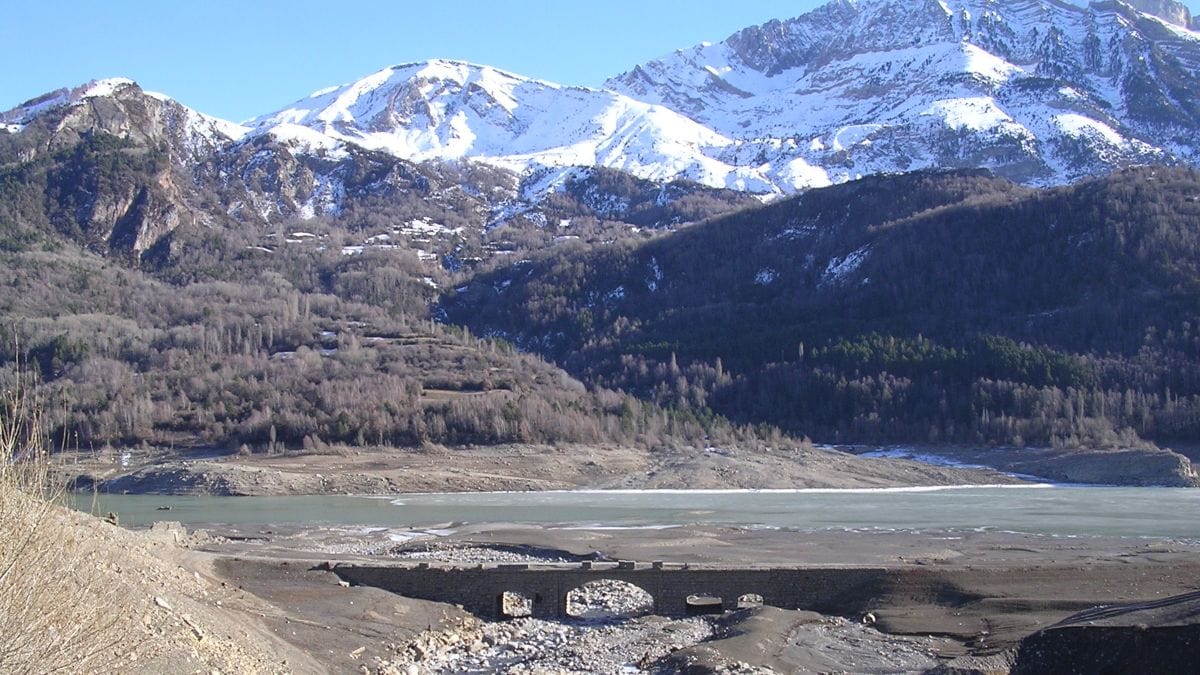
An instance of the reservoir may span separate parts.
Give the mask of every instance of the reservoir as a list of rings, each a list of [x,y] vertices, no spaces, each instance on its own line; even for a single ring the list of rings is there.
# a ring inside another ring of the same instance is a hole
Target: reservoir
[[[1166,538],[1200,540],[1200,489],[1038,486],[844,490],[700,491],[598,491],[420,494],[361,496],[237,497],[77,494],[75,507],[98,514],[117,513],[123,526],[142,526],[160,520],[179,521],[189,526],[254,524],[437,528],[463,525],[518,523],[550,527],[665,528],[695,525],[720,525],[805,531],[918,532],[943,531],[995,531],[1057,536],[1102,536]]]

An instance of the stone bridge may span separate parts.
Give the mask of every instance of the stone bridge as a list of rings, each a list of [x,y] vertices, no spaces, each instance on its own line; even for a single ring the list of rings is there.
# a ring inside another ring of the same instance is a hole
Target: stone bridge
[[[600,580],[614,580],[638,586],[654,598],[653,613],[676,618],[708,610],[736,608],[745,596],[758,596],[755,600],[775,607],[810,610],[826,614],[853,616],[870,610],[872,601],[895,586],[896,578],[903,570],[876,568],[740,568],[661,563],[608,562],[586,562],[579,564],[506,564],[469,567],[447,565],[338,563],[330,568],[343,580],[355,585],[375,587],[408,597],[455,604],[481,617],[504,618],[505,593],[517,593],[532,603],[531,612],[535,617],[556,618],[567,616],[568,594],[588,583]]]

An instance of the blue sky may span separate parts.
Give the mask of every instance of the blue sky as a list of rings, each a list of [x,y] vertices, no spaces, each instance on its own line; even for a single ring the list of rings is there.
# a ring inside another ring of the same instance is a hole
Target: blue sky
[[[463,59],[565,84],[593,86],[644,61],[705,41],[720,41],[742,27],[803,14],[824,0],[599,0],[439,0],[343,3],[309,0],[0,0],[0,40],[7,63],[0,72],[0,110],[6,110],[41,93],[97,78],[125,76],[201,111],[236,121],[271,112],[319,88],[351,81],[389,65],[435,58]],[[1187,1],[1193,12],[1200,10],[1200,0]]]
[[[353,2],[298,0],[0,0],[0,44],[9,59],[0,76],[0,110],[6,110],[41,93],[103,77],[131,77],[145,88],[165,93],[198,110],[236,121],[271,112],[320,88],[351,81],[390,65],[433,58],[451,58],[481,63],[564,84],[592,86],[637,64],[703,41],[720,41],[742,27],[799,15],[823,3],[819,0],[737,0],[717,3],[692,0],[492,0]]]

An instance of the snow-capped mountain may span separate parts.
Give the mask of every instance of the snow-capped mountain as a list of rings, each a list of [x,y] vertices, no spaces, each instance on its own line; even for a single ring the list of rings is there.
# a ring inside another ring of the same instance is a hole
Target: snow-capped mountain
[[[837,0],[799,18],[748,28],[719,43],[682,50],[609,80],[608,89],[671,108],[737,141],[735,164],[754,164],[785,190],[843,181],[859,175],[931,167],[987,167],[1026,183],[1065,183],[1130,163],[1197,161],[1200,124],[1200,36],[1173,23],[1140,12],[1121,2],[1094,2],[1086,7],[1057,0]],[[1141,5],[1175,9],[1174,21],[1188,20],[1186,9],[1169,0],[1149,0]]]
[[[539,168],[598,167],[621,169],[641,178],[660,180],[684,178],[715,186],[764,191],[771,186],[754,168],[738,166],[716,158],[735,143],[729,138],[663,106],[647,104],[613,92],[554,84],[468,63],[439,60],[387,68],[350,84],[320,91],[286,108],[252,121],[256,134],[267,134],[292,145],[335,153],[347,143],[414,161],[471,159],[521,172]]]
[[[722,42],[680,51],[609,80],[605,91],[557,85],[471,64],[441,60],[387,68],[354,83],[327,89],[252,122],[256,135],[266,134],[300,149],[336,153],[348,143],[414,161],[473,159],[519,172],[580,166],[616,168],[648,180],[689,179],[708,185],[762,192],[785,192],[849,180],[861,175],[936,167],[985,167],[1025,183],[1062,184],[1128,164],[1194,162],[1199,155],[1195,139],[1200,128],[1200,36],[1184,28],[1191,16],[1174,0],[1137,0],[1138,6],[1166,18],[1159,19],[1120,2],[1079,3],[1056,0],[837,0],[799,18],[746,28]]]
[[[72,143],[90,129],[141,140],[165,139],[178,163],[204,168],[205,177],[252,186],[229,213],[253,213],[269,218],[337,213],[346,188],[335,169],[365,152],[411,162],[468,160],[524,175],[523,200],[533,202],[562,187],[580,166],[616,169],[650,181],[685,179],[712,186],[762,193],[785,193],[871,174],[935,167],[982,167],[1027,184],[1061,184],[1130,164],[1200,162],[1200,34],[1183,27],[1193,20],[1175,0],[1102,0],[836,0],[801,17],[743,29],[722,42],[681,50],[609,80],[604,90],[557,85],[478,65],[440,60],[387,68],[350,84],[329,88],[242,125],[211,118],[124,80],[106,80],[48,94],[0,116],[0,139],[18,137],[24,154]],[[299,158],[306,168],[299,182],[288,170]],[[276,183],[287,187],[283,202],[270,193]]]

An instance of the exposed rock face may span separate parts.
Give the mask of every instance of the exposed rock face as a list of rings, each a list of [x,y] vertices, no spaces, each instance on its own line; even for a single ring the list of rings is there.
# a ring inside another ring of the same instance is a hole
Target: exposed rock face
[[[860,0],[838,0],[797,18],[744,29],[723,42],[679,51],[607,81],[608,88],[675,109],[737,141],[738,153],[770,165],[777,184],[798,188],[845,181],[860,175],[935,167],[986,167],[1025,184],[1065,183],[1131,163],[1194,161],[1198,148],[1185,138],[1198,133],[1200,40],[1172,31],[1118,1],[1096,2],[1086,8],[1058,0]],[[1178,23],[1187,19],[1175,2],[1146,2]]]
[[[0,121],[10,132],[27,131],[27,135],[38,140],[43,152],[72,147],[85,137],[102,134],[164,149],[178,162],[194,163],[207,159],[215,152],[241,138],[247,130],[237,125],[204,115],[164,96],[145,92],[133,81],[122,79],[97,80],[73,89],[61,89],[36,98],[0,115]]]
[[[88,222],[91,230],[102,235],[112,250],[127,251],[140,255],[160,239],[176,229],[181,224],[180,205],[181,201],[177,191],[169,189],[159,191],[147,186],[130,188],[117,195],[109,195],[98,198],[93,204],[92,214]],[[163,187],[171,186],[169,176],[164,174],[159,184]]]
[[[61,232],[73,235],[94,249],[136,258],[181,225],[200,218],[191,198],[194,168],[230,146],[245,132],[238,126],[199,114],[164,96],[147,93],[130,80],[99,80],[74,89],[55,91],[0,115],[7,136],[0,145],[0,162],[40,163],[52,201],[50,205],[52,224]]]
[[[1141,11],[1165,20],[1175,25],[1185,28],[1190,28],[1192,23],[1192,17],[1187,7],[1181,3],[1174,0],[1123,0],[1128,4]]]

